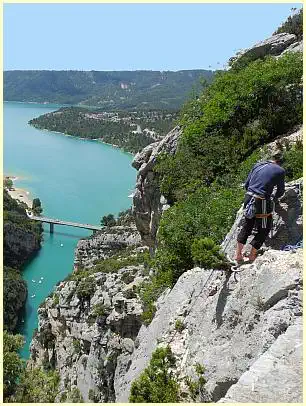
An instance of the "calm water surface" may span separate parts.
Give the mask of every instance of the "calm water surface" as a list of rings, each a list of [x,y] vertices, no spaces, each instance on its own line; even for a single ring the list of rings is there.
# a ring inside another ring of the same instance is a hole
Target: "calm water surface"
[[[41,199],[45,215],[54,218],[99,225],[101,217],[109,213],[117,213],[131,206],[131,200],[128,196],[135,183],[136,172],[131,166],[132,156],[117,149],[99,142],[82,140],[36,129],[28,125],[29,120],[42,114],[55,110],[60,106],[5,102],[4,107],[4,173],[21,177],[14,185],[30,191],[32,197],[37,197]],[[23,276],[28,284],[28,299],[26,304],[24,320],[20,327],[20,333],[24,335],[26,342],[21,354],[26,359],[29,355],[29,346],[33,332],[37,325],[37,308],[53,289],[55,284],[64,278],[72,271],[74,252],[78,239],[91,235],[90,231],[55,225],[54,234],[49,235],[49,226],[45,225],[42,248],[37,256],[23,268]]]

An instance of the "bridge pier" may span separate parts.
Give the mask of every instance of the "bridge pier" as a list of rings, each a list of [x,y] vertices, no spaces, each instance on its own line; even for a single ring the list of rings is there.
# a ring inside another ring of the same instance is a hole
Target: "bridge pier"
[[[50,223],[50,233],[51,235],[54,231],[54,224],[52,223]]]

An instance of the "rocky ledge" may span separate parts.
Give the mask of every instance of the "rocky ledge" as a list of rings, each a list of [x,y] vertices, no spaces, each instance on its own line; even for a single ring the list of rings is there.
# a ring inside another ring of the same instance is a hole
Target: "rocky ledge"
[[[238,396],[238,388],[229,393],[230,398],[238,401],[268,402],[291,401],[298,402],[302,400],[302,362],[294,363],[296,353],[288,351],[287,346],[277,344],[276,340],[284,334],[291,335],[293,330],[299,333],[302,313],[302,292],[303,250],[299,249],[294,252],[271,250],[267,251],[252,264],[242,266],[240,274],[225,273],[197,268],[190,270],[182,275],[172,290],[165,293],[158,303],[158,311],[149,327],[142,326],[137,337],[139,345],[131,356],[130,367],[124,376],[117,376],[114,382],[117,402],[127,402],[131,385],[147,365],[153,352],[158,345],[169,345],[177,360],[177,379],[188,376],[195,380],[194,366],[198,363],[204,367],[206,381],[204,397],[199,397],[198,401],[210,400],[216,402],[226,395],[230,387],[239,381],[244,382],[243,374],[252,366],[256,371],[254,382],[259,381],[263,387],[263,377],[266,372],[262,357],[274,353],[275,359],[281,360],[285,356],[284,360],[275,364],[273,382],[274,392],[267,390],[261,392],[259,386],[252,392],[252,385],[248,387],[249,391]],[[294,345],[302,346],[301,334],[299,334]],[[175,326],[178,319],[183,327],[178,331]],[[288,378],[282,383],[281,376],[287,372]],[[282,394],[288,393],[286,397],[279,397],[280,390]],[[290,378],[299,376],[298,381]]]
[[[133,167],[138,170],[137,178],[133,200],[133,210],[135,217],[136,225],[144,244],[154,250],[156,243],[156,235],[160,218],[164,209],[168,207],[167,202],[163,196],[161,196],[155,174],[153,170],[159,155],[163,153],[175,154],[177,146],[178,140],[181,134],[181,130],[178,126],[171,130],[163,140],[149,145],[136,155],[132,163]]]
[[[251,60],[255,60],[270,55],[275,57],[279,57],[283,55],[288,52],[303,52],[303,41],[298,41],[298,40],[295,34],[284,33],[280,33],[272,36],[263,41],[258,42],[250,48],[241,51],[237,53],[235,57],[231,58],[231,63],[236,63],[239,59],[243,58],[247,58]]]
[[[75,252],[74,269],[87,267],[88,268],[93,266],[96,260],[99,260],[107,258],[122,250],[129,248],[136,248],[141,246],[141,238],[134,223],[129,226],[123,226],[105,227],[103,230],[96,233],[91,237],[79,240]]]

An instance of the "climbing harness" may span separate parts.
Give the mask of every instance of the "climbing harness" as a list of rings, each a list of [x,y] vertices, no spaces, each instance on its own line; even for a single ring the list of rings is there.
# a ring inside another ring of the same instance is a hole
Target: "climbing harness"
[[[271,213],[261,214],[256,214],[255,216],[256,218],[260,218],[264,219],[272,216],[272,211]]]
[[[246,206],[244,210],[244,215],[247,219],[251,219],[255,217],[256,213],[256,209],[255,204],[256,201],[255,196],[252,196],[252,197],[246,205]]]

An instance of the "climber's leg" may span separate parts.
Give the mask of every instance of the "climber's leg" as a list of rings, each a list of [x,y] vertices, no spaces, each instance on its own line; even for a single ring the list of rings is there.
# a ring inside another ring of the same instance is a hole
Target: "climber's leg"
[[[236,259],[236,261],[241,261],[243,260],[243,256],[242,252],[243,248],[246,243],[247,239],[251,234],[255,223],[255,218],[251,219],[244,218],[243,220],[242,227],[237,237]]]
[[[256,219],[257,228],[257,232],[254,237],[254,238],[250,243],[252,247],[252,248],[248,258],[252,261],[256,260],[257,252],[259,250],[266,239],[272,227],[272,217],[273,216],[262,219],[263,218]]]
[[[237,241],[236,255],[235,259],[237,260],[235,261],[242,261],[243,259],[242,251],[244,246],[245,245]]]

